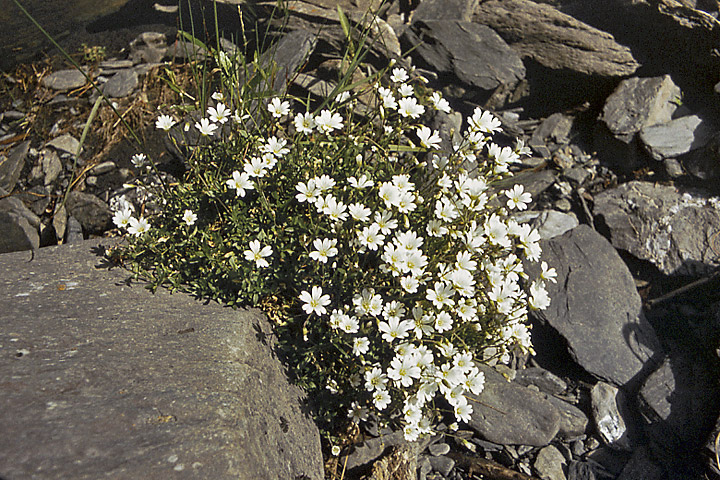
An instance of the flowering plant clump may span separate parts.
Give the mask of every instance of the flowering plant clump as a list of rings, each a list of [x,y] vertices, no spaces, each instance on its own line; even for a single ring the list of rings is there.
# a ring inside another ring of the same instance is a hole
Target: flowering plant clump
[[[398,424],[409,441],[429,433],[442,414],[467,423],[473,413],[472,400],[483,391],[484,381],[478,362],[508,361],[513,353],[533,351],[526,322],[529,309],[545,309],[549,303],[544,282],[554,281],[554,270],[542,262],[542,277],[533,279],[524,272],[523,261],[540,262],[539,233],[513,219],[514,212],[526,209],[532,198],[519,184],[505,190],[494,187],[498,180],[511,176],[509,166],[527,151],[522,145],[501,147],[492,141],[502,125],[491,113],[477,108],[466,121],[461,141],[443,152],[441,134],[426,124],[434,111],[450,112],[450,105],[442,96],[411,80],[411,71],[392,66],[387,75],[378,75],[362,93],[376,98],[363,117],[354,116],[360,94],[341,89],[314,111],[310,102],[287,96],[269,98],[264,102],[240,100],[227,92],[216,92],[203,118],[186,121],[202,135],[184,179],[166,188],[162,213],[147,219],[134,217],[130,208],[118,209],[114,221],[130,235],[125,253],[138,272],[152,278],[155,287],[163,284],[236,305],[252,304],[264,307],[274,322],[287,361],[299,381],[318,399],[317,418],[331,423],[345,416],[359,423],[371,416]],[[178,122],[165,113],[157,118],[157,128],[168,130]]]

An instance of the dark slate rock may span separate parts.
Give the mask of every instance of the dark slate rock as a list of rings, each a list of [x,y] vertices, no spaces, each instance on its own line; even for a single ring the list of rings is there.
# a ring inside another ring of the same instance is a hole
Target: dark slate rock
[[[594,469],[591,465],[586,462],[575,461],[573,460],[569,463],[567,476],[567,480],[597,480]]]
[[[645,429],[648,435],[663,452],[660,456],[667,469],[671,470],[683,468],[683,463],[692,458],[692,453],[700,447],[714,426],[718,415],[717,398],[720,393],[716,370],[711,369],[702,355],[687,353],[669,357],[645,380],[638,396],[641,414],[645,421]]]
[[[65,243],[70,244],[76,244],[84,242],[84,236],[82,226],[80,222],[73,216],[69,216],[67,220],[66,233]]]
[[[449,457],[443,456],[434,456],[429,458],[429,461],[434,471],[440,473],[442,476],[447,477],[455,466],[455,461]]]
[[[25,205],[21,199],[17,196],[8,196],[6,191],[0,189],[0,211],[11,213],[23,218],[28,221],[29,225],[36,229],[40,228],[41,219]]]
[[[0,253],[4,253],[38,249],[40,241],[37,229],[31,226],[27,219],[13,212],[0,211]]]
[[[603,222],[613,246],[626,251],[638,258],[651,262],[667,275],[705,275],[720,265],[720,256],[712,234],[720,229],[720,204],[718,199],[699,192],[683,191],[675,187],[646,182],[632,181],[595,195],[593,214]]]
[[[563,234],[579,225],[579,222],[576,216],[554,210],[546,210],[541,212],[539,216],[534,219],[532,223],[533,228],[537,230],[542,239],[550,239]]]
[[[544,398],[543,394],[509,381],[492,367],[480,366],[485,376],[485,387],[477,401],[470,399],[473,410],[469,426],[483,438],[497,444],[543,446],[551,442],[559,430],[560,415],[556,408]]]
[[[112,213],[108,205],[97,197],[83,192],[74,191],[69,194],[65,205],[70,215],[78,220],[87,233],[95,234],[103,232],[112,227]]]
[[[515,376],[514,381],[523,386],[535,385],[543,392],[552,395],[564,392],[567,387],[567,383],[551,372],[539,367],[532,367],[518,370]]]
[[[501,86],[512,87],[525,77],[525,68],[520,58],[497,33],[487,26],[469,22],[449,20],[429,20],[414,23],[411,30],[406,31],[406,40],[417,47],[414,53],[439,73],[451,73],[465,83],[484,90],[492,91]]]
[[[683,168],[688,172],[698,179],[706,181],[711,180],[716,180],[720,178],[720,131],[711,135],[706,145],[702,148],[693,150],[682,157],[681,162],[682,167],[680,167],[679,174],[684,173]],[[671,170],[666,167],[669,174]],[[666,161],[671,161],[674,159],[667,159]]]
[[[618,44],[612,35],[594,28],[563,13],[548,4],[533,2],[529,0],[492,0],[481,3],[476,9],[474,21],[489,26],[503,37],[515,51],[523,57],[529,57],[544,66],[554,70],[565,70],[602,77],[619,77],[632,74],[639,66],[628,48]]]
[[[87,80],[84,74],[76,69],[66,69],[57,71],[43,78],[41,82],[45,87],[57,90],[70,90],[84,86]]]
[[[657,337],[641,310],[641,301],[627,267],[613,247],[606,239],[586,225],[580,225],[564,234],[547,241],[541,241],[542,259],[557,270],[557,283],[549,283],[546,288],[552,301],[548,309],[533,313],[539,320],[550,326],[564,338],[572,358],[589,373],[612,384],[620,386],[638,382],[641,373],[655,352],[660,349]],[[526,269],[531,277],[539,275],[539,265],[533,264]]]
[[[549,156],[539,152],[543,147],[547,149],[546,144],[550,141],[559,144],[565,144],[569,141],[569,137],[573,124],[574,119],[570,116],[562,113],[554,113],[544,120],[533,132],[528,144],[537,153],[541,153],[544,157]]]
[[[653,459],[649,450],[646,446],[642,446],[634,451],[632,456],[627,463],[616,480],[666,480],[669,478],[666,471]],[[673,479],[678,477],[669,477]]]
[[[52,147],[61,152],[67,153],[73,155],[77,155],[79,146],[80,146],[79,141],[69,134],[64,134],[57,137],[46,143],[46,146]]]
[[[473,0],[423,0],[417,8],[412,13],[412,21],[454,20],[467,21],[471,21],[477,1]]]
[[[558,433],[558,437],[565,440],[576,438],[582,435],[586,432],[589,420],[586,414],[581,410],[575,406],[552,395],[546,395],[545,398],[557,409],[560,414],[560,421]]]
[[[130,42],[130,57],[134,63],[157,63],[162,61],[168,51],[167,40],[165,34],[158,32],[144,32],[135,39]]]
[[[703,147],[707,144],[714,132],[714,128],[695,114],[675,119],[667,123],[645,127],[641,130],[639,137],[644,147],[655,160],[661,161],[667,158],[675,158]]]
[[[167,49],[167,56],[174,59],[195,61],[193,60],[201,61],[205,60],[209,55],[205,49],[191,42],[182,39],[178,39]]]
[[[265,65],[275,64],[277,68],[272,84],[267,86],[279,94],[283,94],[287,89],[288,83],[315,49],[317,42],[317,36],[314,32],[298,29],[290,32],[286,34],[266,52],[262,56],[260,62]]]
[[[533,466],[539,478],[543,480],[567,480],[562,468],[566,467],[567,461],[560,451],[554,445],[548,445],[540,450],[537,455]]]
[[[0,281],[4,294],[0,299],[0,376],[3,380],[0,415],[0,478],[71,479],[121,478],[304,479],[319,480],[324,478],[319,433],[304,409],[301,391],[290,385],[270,345],[260,339],[272,339],[268,322],[258,311],[224,308],[216,303],[204,304],[187,295],[160,290],[153,295],[140,284],[127,284],[128,271],[97,267],[102,264],[97,241],[40,249],[29,264],[27,254],[0,255],[3,275]]]
[[[6,157],[0,157],[0,188],[8,192],[12,192],[19,179],[26,160],[30,145],[30,141],[25,141],[12,148],[8,153]]]
[[[134,89],[139,85],[138,73],[129,68],[128,70],[121,70],[114,74],[103,86],[103,93],[112,98],[122,98],[130,95]]]
[[[643,78],[634,77],[622,81],[606,101],[595,132],[595,144],[602,159],[611,165],[619,166],[628,172],[638,166],[642,155],[638,144],[637,135],[643,128],[669,122],[678,105],[677,100],[681,94],[680,88],[675,85],[669,75],[659,77]]]
[[[41,159],[41,163],[44,176],[44,185],[46,186],[55,182],[63,170],[63,166],[56,152],[50,149],[46,149],[42,151]]]

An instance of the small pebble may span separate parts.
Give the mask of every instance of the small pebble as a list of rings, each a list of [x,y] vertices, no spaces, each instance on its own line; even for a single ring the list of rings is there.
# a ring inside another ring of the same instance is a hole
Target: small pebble
[[[450,446],[446,443],[442,442],[433,444],[428,447],[428,451],[434,456],[438,456],[445,455],[450,452]]]

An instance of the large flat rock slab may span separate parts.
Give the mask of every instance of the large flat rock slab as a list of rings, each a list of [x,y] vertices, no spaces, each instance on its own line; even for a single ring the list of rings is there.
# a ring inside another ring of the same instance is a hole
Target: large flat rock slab
[[[0,479],[195,478],[230,479],[293,478],[322,479],[323,469],[318,430],[304,411],[302,392],[289,384],[278,360],[273,356],[269,324],[258,311],[233,310],[213,303],[205,304],[183,294],[160,291],[153,295],[140,284],[125,281],[129,276],[125,270],[105,267],[97,241],[37,250],[32,261],[30,251],[0,254],[0,424]]]

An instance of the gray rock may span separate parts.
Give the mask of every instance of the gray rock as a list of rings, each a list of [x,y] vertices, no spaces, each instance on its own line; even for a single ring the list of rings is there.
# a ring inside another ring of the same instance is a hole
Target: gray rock
[[[543,480],[567,480],[563,469],[567,465],[567,461],[559,450],[554,445],[548,445],[539,451],[534,463],[533,466],[539,478]]]
[[[56,238],[59,243],[62,243],[62,241],[65,237],[67,227],[68,219],[67,211],[63,205],[57,205],[52,220],[52,225],[55,231]]]
[[[29,225],[35,229],[39,228],[41,223],[41,219],[25,205],[23,201],[17,196],[6,196],[7,194],[4,190],[0,189],[0,197],[5,197],[0,199],[0,211],[8,212],[23,218],[28,221]]]
[[[528,144],[535,152],[545,157],[550,156],[546,152],[540,149],[547,149],[547,143],[551,141],[557,144],[566,144],[569,140],[569,136],[573,123],[573,117],[561,113],[554,113],[544,120],[533,132]]]
[[[203,61],[209,56],[208,52],[203,48],[191,42],[182,39],[178,39],[167,49],[167,55],[169,58],[181,60],[191,60]]]
[[[66,69],[57,71],[43,78],[41,82],[43,86],[56,90],[70,90],[84,86],[87,80],[83,73],[75,69]]]
[[[38,250],[40,241],[38,230],[30,225],[27,219],[13,212],[4,211],[0,211],[0,253],[16,252],[27,250]]]
[[[409,44],[418,45],[414,53],[440,73],[452,73],[465,83],[481,89],[490,91],[502,86],[513,88],[525,75],[525,68],[518,54],[510,48],[500,36],[489,27],[470,22],[447,20],[428,20],[420,22],[415,22],[405,34]]]
[[[286,34],[266,52],[262,55],[260,60],[261,64],[266,65],[273,63],[277,66],[277,70],[271,85],[267,86],[279,94],[283,94],[287,90],[288,82],[300,68],[316,48],[317,44],[317,37],[315,33],[304,30],[295,30]]]
[[[394,446],[388,455],[373,464],[369,476],[365,477],[368,480],[417,480],[417,464],[418,452],[412,445],[408,444]]]
[[[9,152],[7,156],[0,157],[0,188],[8,192],[12,192],[19,179],[26,160],[30,145],[30,141],[25,141],[13,147]]]
[[[89,172],[94,175],[101,175],[115,170],[116,166],[115,162],[111,161],[106,161],[92,167]]]
[[[44,178],[44,185],[46,186],[55,182],[63,170],[63,166],[57,154],[54,150],[46,149],[42,151],[41,162]]]
[[[613,247],[606,239],[586,225],[580,225],[560,236],[541,241],[542,259],[557,270],[557,283],[548,283],[547,290],[552,302],[546,310],[532,312],[540,321],[550,326],[564,338],[573,359],[586,370],[597,377],[619,386],[638,383],[638,377],[656,351],[660,349],[659,342],[652,327],[647,321],[641,309],[641,301],[628,268]],[[526,267],[531,278],[539,275],[539,265],[531,264]]]
[[[509,382],[499,373],[489,366],[480,366],[485,376],[485,387],[477,401],[470,399],[473,410],[469,426],[483,438],[491,442],[499,444],[545,446],[555,437],[559,429],[560,415],[556,408],[539,393],[513,382]]]
[[[134,89],[138,86],[139,81],[137,72],[131,69],[126,70],[121,70],[114,74],[102,87],[104,94],[112,98],[122,98],[130,95]]]
[[[674,158],[705,146],[714,132],[713,128],[695,114],[675,119],[667,123],[645,127],[641,130],[639,137],[642,143],[651,156],[656,160],[661,161],[667,158]]]
[[[79,221],[86,232],[92,234],[101,233],[112,227],[112,213],[107,204],[95,196],[82,192],[74,191],[69,194],[65,205],[70,215]]]
[[[668,166],[668,162],[680,163],[673,159],[669,159],[665,160],[665,169],[671,177],[682,175],[686,171],[701,180],[708,181],[717,180],[720,176],[720,131],[712,134],[706,145],[702,148],[693,150],[681,158],[681,166],[672,166],[673,171]]]
[[[361,443],[353,446],[351,452],[340,457],[340,464],[345,465],[347,470],[351,470],[359,466],[367,465],[381,457],[389,447],[401,445],[406,443],[403,432],[397,431],[390,434],[368,439]]]
[[[593,417],[598,434],[607,445],[611,447],[626,450],[631,450],[631,446],[627,427],[624,419],[619,407],[618,402],[623,402],[622,397],[618,398],[621,394],[617,388],[603,382],[599,382],[591,389],[591,400]]]
[[[717,421],[717,398],[720,393],[718,386],[716,370],[711,369],[703,355],[688,352],[669,357],[644,382],[638,396],[640,412],[645,422],[645,431],[654,443],[662,448],[661,461],[669,471],[678,469],[683,461],[687,461],[700,446]]]
[[[601,193],[595,196],[593,213],[603,221],[613,247],[627,251],[638,258],[651,262],[667,275],[706,275],[720,264],[720,256],[712,234],[720,229],[720,200],[699,192],[681,190],[675,187],[646,182],[632,181]]]
[[[2,267],[0,310],[0,375],[4,383],[0,416],[0,475],[4,478],[172,478],[255,479],[265,478],[322,480],[323,467],[318,430],[304,411],[302,393],[290,385],[272,351],[273,345],[258,338],[272,339],[269,323],[258,311],[228,309],[214,303],[203,304],[187,295],[160,290],[153,295],[139,284],[126,285],[127,271],[96,267],[103,262],[96,241],[75,245],[43,248],[29,264],[27,254],[0,255]]]
[[[569,463],[567,476],[567,480],[597,480],[594,469],[591,465],[586,462],[574,461],[574,460]]]
[[[429,453],[434,456],[438,456],[445,455],[450,452],[450,446],[444,442],[437,443],[431,444],[428,448]]]
[[[69,216],[67,221],[66,236],[65,240],[67,244],[76,244],[84,242],[84,236],[82,226],[80,222],[73,216]]]
[[[474,21],[488,26],[500,34],[521,57],[531,58],[540,64],[554,70],[565,69],[587,75],[595,75],[601,77],[619,77],[632,74],[639,66],[628,48],[618,44],[612,35],[594,28],[561,12],[550,5],[526,0],[491,0],[480,4],[476,9]]]
[[[57,137],[46,143],[46,147],[48,146],[54,148],[58,151],[68,153],[72,155],[76,155],[78,153],[78,149],[80,145],[79,141],[69,134],[64,134]]]
[[[642,78],[634,77],[622,81],[611,95],[606,100],[600,120],[613,135],[623,137],[639,133],[643,128],[669,122],[678,105],[677,101],[681,94],[680,88],[675,85],[668,74],[660,77]]]
[[[532,223],[533,228],[537,230],[541,238],[547,240],[563,234],[579,225],[579,221],[575,215],[565,213],[554,210],[544,210],[540,214]]]
[[[666,480],[669,478],[679,478],[677,477],[668,477],[667,472],[652,459],[649,450],[646,446],[641,446],[633,452],[633,454],[617,478],[617,480]]]
[[[144,32],[135,39],[130,42],[130,57],[133,63],[160,63],[166,55],[168,51],[167,41],[166,37],[163,33],[155,32]]]
[[[533,385],[537,386],[542,392],[552,395],[564,392],[567,387],[567,383],[551,372],[539,367],[528,367],[517,371],[514,381],[519,384],[524,386]]]
[[[423,0],[417,8],[412,13],[412,21],[443,20],[450,20],[471,21],[477,2],[473,0]]]
[[[434,471],[439,473],[445,477],[447,477],[455,466],[455,461],[449,457],[443,456],[433,456],[428,459]]]
[[[581,410],[575,406],[552,395],[546,395],[545,398],[557,409],[560,414],[560,421],[558,433],[558,437],[564,440],[576,438],[581,436],[586,432],[589,420],[586,414]]]

